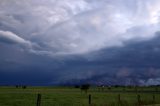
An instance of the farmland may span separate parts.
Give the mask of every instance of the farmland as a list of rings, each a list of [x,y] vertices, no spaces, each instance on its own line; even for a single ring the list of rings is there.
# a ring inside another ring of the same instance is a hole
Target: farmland
[[[141,106],[160,106],[160,95],[160,87],[103,87],[105,88],[97,87],[91,87],[88,91],[87,93],[80,90],[80,88],[70,87],[28,87],[24,89],[25,88],[17,88],[14,86],[10,87],[2,86],[0,88],[0,106],[36,106],[37,100],[37,94],[40,94],[41,96],[40,106],[88,106],[89,104],[89,95],[91,95],[91,106]]]

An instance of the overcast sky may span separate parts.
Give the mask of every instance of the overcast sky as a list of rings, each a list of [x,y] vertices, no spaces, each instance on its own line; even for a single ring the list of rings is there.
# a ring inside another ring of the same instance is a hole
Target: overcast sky
[[[160,36],[160,0],[0,0],[0,84],[45,84],[47,85],[63,83],[82,83],[105,84],[160,84],[160,65],[158,64],[160,61],[160,42],[159,44]],[[122,82],[119,82],[120,78]]]

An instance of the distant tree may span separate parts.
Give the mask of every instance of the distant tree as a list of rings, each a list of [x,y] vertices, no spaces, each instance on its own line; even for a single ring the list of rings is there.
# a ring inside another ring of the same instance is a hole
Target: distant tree
[[[16,85],[16,89],[17,88],[20,86]]]
[[[76,88],[80,88],[80,86],[78,85],[73,86]]]
[[[108,90],[111,90],[111,88],[112,87],[108,86]]]
[[[22,86],[23,89],[26,89],[28,87],[26,86]]]
[[[118,85],[113,86],[116,88],[121,87]]]
[[[160,87],[160,85],[156,85],[156,87]]]
[[[82,86],[81,84],[81,89],[80,87],[81,91],[85,91],[87,94],[89,87],[90,89],[90,84],[83,84]]]

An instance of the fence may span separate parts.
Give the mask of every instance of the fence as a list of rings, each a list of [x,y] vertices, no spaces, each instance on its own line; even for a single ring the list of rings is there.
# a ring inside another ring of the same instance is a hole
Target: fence
[[[149,104],[147,102],[143,101],[141,95],[139,94],[137,94],[137,102],[133,105],[138,106],[143,106],[147,104],[149,105],[150,104],[150,106],[153,105],[151,106],[155,106],[156,100],[156,98],[154,94],[153,94],[151,99],[149,103]],[[118,93],[117,98],[117,104],[114,104],[114,106],[127,106],[127,105],[126,101],[123,101],[123,98],[120,93],[119,95]],[[37,101],[36,106],[43,106],[41,105],[42,95],[41,94],[37,94]],[[88,96],[88,106],[96,106],[96,104],[93,104],[92,101],[92,97],[90,93]],[[108,104],[101,104],[101,106],[111,106]],[[83,104],[81,105],[83,106]],[[112,103],[111,105],[113,105]]]

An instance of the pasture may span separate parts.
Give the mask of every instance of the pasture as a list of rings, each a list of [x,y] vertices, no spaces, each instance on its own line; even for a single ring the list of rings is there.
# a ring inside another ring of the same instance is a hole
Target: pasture
[[[160,95],[160,87],[103,87],[105,88],[97,87],[91,87],[86,94],[85,92],[84,92],[79,89],[81,88],[69,87],[28,87],[24,89],[25,88],[17,88],[14,86],[10,87],[2,86],[0,88],[0,106],[37,106],[37,94],[41,94],[40,104],[39,105],[41,106],[160,106]],[[89,95],[91,95],[90,102],[89,99]],[[89,105],[89,101],[91,104]]]

